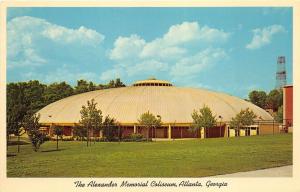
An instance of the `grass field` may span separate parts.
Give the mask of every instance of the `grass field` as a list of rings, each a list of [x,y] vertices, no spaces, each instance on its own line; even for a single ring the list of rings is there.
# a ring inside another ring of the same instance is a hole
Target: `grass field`
[[[127,143],[106,143],[102,142],[94,144],[87,148],[85,142],[59,142],[61,151],[56,151],[56,142],[47,142],[42,145],[39,152],[33,152],[31,145],[21,145],[21,153],[16,153],[18,146],[9,146],[7,158],[7,176],[10,177],[196,177],[232,173],[242,171],[246,171],[292,164],[292,134],[282,134],[280,135],[258,136],[234,138],[222,138],[199,140],[184,140],[137,143],[133,142]]]

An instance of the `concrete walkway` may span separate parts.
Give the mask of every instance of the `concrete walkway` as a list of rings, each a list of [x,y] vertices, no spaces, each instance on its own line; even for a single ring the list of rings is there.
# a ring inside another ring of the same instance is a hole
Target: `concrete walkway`
[[[264,169],[260,170],[244,172],[240,172],[231,174],[220,175],[214,176],[212,177],[292,177],[293,171],[293,166],[291,165],[289,166],[285,166],[273,168]]]

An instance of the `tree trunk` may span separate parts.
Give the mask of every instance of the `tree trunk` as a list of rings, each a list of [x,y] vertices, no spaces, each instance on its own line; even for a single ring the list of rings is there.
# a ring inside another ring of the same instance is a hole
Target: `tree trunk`
[[[93,137],[92,132],[91,130],[90,135],[90,141],[89,142],[91,147],[92,141],[92,135]]]
[[[18,154],[20,151],[20,135],[18,135]]]
[[[58,149],[58,133],[57,135],[57,151]]]
[[[89,140],[89,129],[87,129],[87,148],[89,144],[89,142],[88,144]]]
[[[92,131],[93,141],[94,139],[94,143],[95,145],[95,140],[94,129]]]

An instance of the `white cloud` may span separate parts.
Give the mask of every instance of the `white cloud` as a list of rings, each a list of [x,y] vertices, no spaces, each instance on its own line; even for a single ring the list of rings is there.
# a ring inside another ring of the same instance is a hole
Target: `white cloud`
[[[281,25],[272,25],[267,27],[261,28],[257,28],[253,30],[252,29],[253,35],[252,41],[248,44],[246,46],[247,49],[257,49],[262,47],[266,45],[271,43],[272,39],[272,38],[275,34],[284,32],[286,31],[284,27]]]
[[[82,26],[77,29],[71,29],[64,27],[56,25],[51,24],[47,22],[45,23],[46,27],[42,32],[43,35],[48,38],[53,40],[54,41],[62,43],[80,43],[90,45],[94,45],[94,46],[99,44],[104,40],[104,36],[103,35],[98,33],[94,30],[89,29]]]
[[[134,34],[129,37],[118,37],[116,41],[114,43],[114,48],[110,53],[110,59],[115,60],[131,59],[133,57],[137,56],[140,52],[142,48],[143,48],[145,44],[145,40],[141,39],[138,35]]]
[[[179,45],[183,43],[186,43],[199,40],[203,42],[218,42],[227,40],[229,36],[229,33],[227,33],[222,30],[217,29],[206,26],[200,27],[198,23],[196,22],[182,22],[184,23],[178,25],[174,25],[170,27],[168,32],[164,35],[163,39],[162,39],[165,44],[170,45]]]
[[[199,34],[200,28],[199,30],[199,26],[197,22],[183,22],[182,24],[174,25],[170,27],[168,32],[164,35],[162,40],[168,45],[177,45],[183,43],[189,42],[195,39],[196,39]]]
[[[77,29],[71,29],[51,23],[43,19],[26,16],[21,17],[17,17],[10,20],[7,25],[8,45],[8,60],[7,64],[8,68],[18,67],[39,66],[47,64],[53,64],[61,66],[61,63],[68,61],[73,62],[73,64],[79,63],[79,58],[94,58],[90,55],[94,53],[91,49],[97,48],[104,39],[104,35],[99,33],[94,30],[82,26]]]
[[[161,38],[154,39],[153,41],[147,42],[136,34],[134,34],[128,37],[118,37],[114,44],[114,48],[110,52],[109,59],[116,60],[120,60],[131,59],[135,60],[139,59],[158,58],[165,60],[171,60],[180,57],[188,52],[186,48],[189,44],[202,44],[219,43],[227,41],[230,34],[218,29],[212,28],[206,26],[200,27],[197,22],[184,22],[181,24],[171,26],[166,34]]]
[[[127,68],[127,71],[126,71],[129,76],[131,76],[142,73],[143,72],[148,74],[149,76],[157,71],[166,71],[168,68],[168,64],[166,63],[155,60],[147,60],[140,63],[138,63],[132,67],[131,68]],[[145,69],[146,67],[146,71]]]
[[[114,43],[114,47],[109,53],[109,58],[116,62],[113,68],[106,71],[100,76],[104,80],[111,79],[115,73],[119,76],[121,75],[134,76],[142,74],[146,75],[150,75],[154,73],[162,73],[170,75],[175,75],[180,68],[183,68],[184,74],[188,74],[197,72],[211,64],[212,61],[215,56],[212,54],[218,54],[221,49],[215,52],[207,50],[216,50],[214,49],[208,49],[205,51],[202,50],[215,45],[220,45],[227,41],[230,35],[231,34],[220,29],[213,28],[206,26],[201,26],[196,22],[184,22],[182,23],[171,26],[165,34],[153,40],[148,42],[136,34],[131,35],[128,37],[118,37]],[[211,54],[208,59],[200,54],[206,54]]]
[[[175,77],[191,76],[199,74],[202,70],[217,63],[218,62],[222,59],[224,59],[227,55],[223,49],[213,49],[209,48],[199,52],[193,56],[180,59],[171,69],[171,75]]]

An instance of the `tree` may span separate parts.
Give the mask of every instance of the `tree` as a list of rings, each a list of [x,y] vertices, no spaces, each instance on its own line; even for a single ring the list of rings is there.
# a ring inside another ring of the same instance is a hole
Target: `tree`
[[[35,80],[34,81],[30,81],[26,83],[20,83],[21,90],[22,88],[23,90],[23,102],[27,107],[26,112],[29,114],[33,114],[35,113],[40,109],[47,105],[46,104],[44,101],[44,97],[43,96],[46,86],[46,85],[40,83],[39,81]]]
[[[24,134],[25,133],[25,129],[22,127],[21,127],[17,130],[15,130],[14,135],[17,136],[18,140],[17,144],[18,146],[17,152],[19,153],[20,151],[20,136]]]
[[[271,91],[270,92],[267,97],[267,104],[268,108],[270,108],[274,110],[272,111],[277,111],[280,106],[283,105],[283,94],[282,89],[280,90],[275,89]]]
[[[120,80],[120,78],[115,79],[117,80],[110,80],[108,84],[99,84],[97,87],[97,89],[107,89],[112,88],[123,87],[127,86]]]
[[[275,121],[279,123],[283,123],[283,106],[281,106],[277,109],[279,110],[275,113],[275,118],[274,116]]]
[[[81,139],[81,141],[83,141],[85,136],[86,138],[87,136],[87,130],[81,125],[76,125],[74,128],[73,132],[74,134],[75,135]]]
[[[77,82],[77,86],[75,86],[75,91],[74,89],[75,94],[79,94],[81,93],[88,92],[89,90],[89,83],[87,81],[80,79],[82,80],[78,80]]]
[[[7,141],[9,141],[9,135],[14,133],[19,130],[21,126],[20,125],[25,115],[27,110],[27,106],[24,104],[23,99],[24,98],[22,90],[20,88],[19,84],[13,83],[11,83],[7,85],[7,108],[6,106],[7,114],[6,118],[7,126],[6,130],[7,134]]]
[[[114,88],[115,87],[115,83],[114,80],[110,80],[107,86],[109,87],[107,88]]]
[[[125,84],[122,82],[121,82],[120,78],[118,78],[115,80],[115,84],[114,87],[125,87]]]
[[[62,139],[63,133],[63,127],[59,126],[56,126],[55,124],[54,129],[54,134],[56,135],[57,149],[58,151],[58,140],[60,136]]]
[[[216,125],[217,122],[216,118],[217,117],[213,115],[211,110],[208,106],[204,105],[200,110],[199,108],[199,112],[195,110],[193,112],[191,116],[192,116],[193,122],[191,129],[193,132],[197,131],[202,128],[204,128],[205,132],[205,137],[204,135],[205,139],[207,134],[208,129]]]
[[[25,132],[25,130],[22,126],[21,128],[22,125],[17,126],[19,127],[15,127],[17,128],[13,130],[13,133],[16,137],[17,135],[17,151],[19,154],[20,150],[20,136],[24,134]]]
[[[101,129],[102,121],[102,114],[101,110],[97,109],[96,105],[98,104],[94,102],[94,99],[90,100],[92,101],[87,101],[87,106],[85,106],[83,105],[81,110],[80,112],[81,116],[81,120],[79,122],[82,126],[86,128],[87,132],[87,145],[88,147],[90,136],[90,134],[94,135],[93,131],[95,130],[99,130]]]
[[[43,97],[44,97],[45,102],[47,105],[56,101],[67,97],[73,95],[74,91],[72,87],[68,84],[66,82],[63,82],[59,83],[53,83],[46,87]]]
[[[257,117],[253,111],[248,108],[244,109],[246,110],[241,110],[235,117],[231,119],[230,123],[230,127],[233,127],[237,132],[239,136],[240,128],[241,128],[245,126],[253,125],[254,123],[255,118]]]
[[[45,141],[46,135],[40,132],[39,130],[40,126],[39,121],[40,117],[39,113],[38,115],[34,114],[35,115],[27,114],[24,119],[23,123],[23,127],[24,127],[27,133],[32,144],[33,148],[33,149],[36,153],[40,147],[40,145],[44,143]]]
[[[34,111],[36,111],[36,106],[37,106],[41,105],[39,103],[41,98],[39,97],[42,86],[39,85],[38,81],[30,81],[29,83],[23,82],[15,83],[11,83],[7,84],[7,130],[7,142],[9,139],[9,134],[11,134],[15,133],[19,130],[21,126],[19,125],[22,123],[23,119],[27,112]],[[38,90],[30,91],[31,90],[30,86],[33,86]],[[31,97],[32,98],[27,98],[27,97]],[[34,100],[32,99],[36,99],[36,101]]]
[[[40,109],[46,105],[43,98],[43,94],[46,86],[42,84],[35,80],[35,81],[24,82],[14,83],[8,83],[7,86],[7,130],[7,142],[9,139],[9,134],[15,133],[20,129],[20,125],[22,122],[26,114],[33,114]]]
[[[110,117],[108,116],[110,115],[106,116],[104,121],[103,122],[103,135],[108,141],[112,141],[115,135],[118,135],[118,127],[115,119]]]
[[[262,91],[258,91],[254,90],[255,91],[251,91],[249,94],[249,98],[252,103],[262,108],[265,108],[266,106],[267,95],[266,92]]]
[[[149,139],[149,129],[151,128],[155,128],[160,126],[161,124],[161,120],[160,116],[157,116],[157,117],[148,111],[145,113],[141,114],[140,119],[139,117],[138,121],[140,125],[145,127],[147,131],[146,138],[147,136],[147,142]]]
[[[88,91],[92,91],[96,90],[96,86],[93,82],[89,82],[88,89]]]

